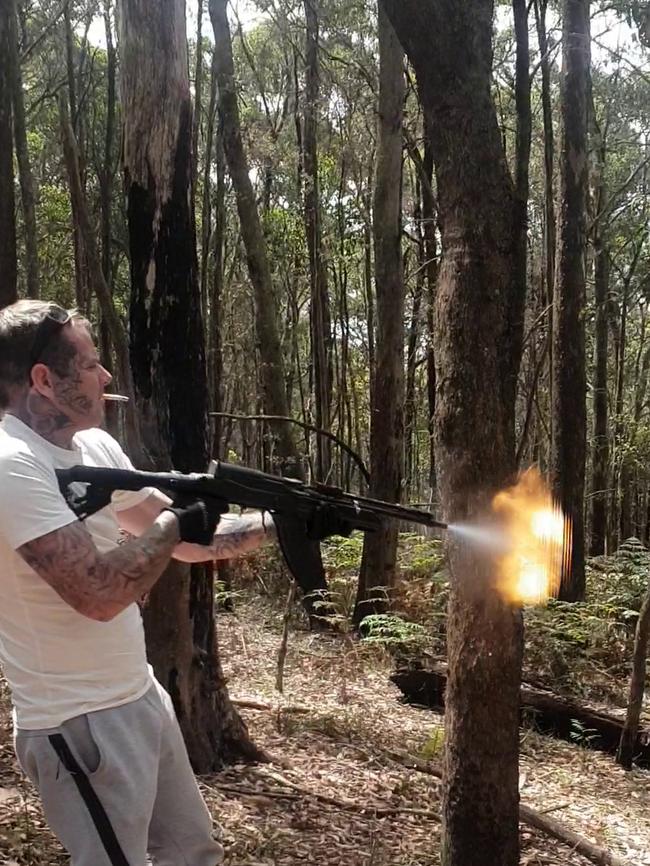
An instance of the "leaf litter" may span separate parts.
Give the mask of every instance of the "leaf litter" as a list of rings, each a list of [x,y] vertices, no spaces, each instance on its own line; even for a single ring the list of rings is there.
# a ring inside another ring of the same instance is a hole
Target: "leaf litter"
[[[440,831],[440,782],[436,777],[405,766],[399,755],[410,754],[422,765],[427,759],[438,765],[442,747],[442,716],[401,703],[388,677],[393,665],[388,655],[345,637],[307,631],[298,613],[290,635],[282,696],[275,690],[276,664],[283,614],[263,598],[245,592],[238,596],[236,614],[218,614],[219,646],[230,689],[255,741],[272,756],[272,764],[230,767],[198,780],[216,824],[221,825],[227,866],[284,866],[312,862],[326,866],[428,866],[439,863]],[[520,788],[522,801],[636,866],[650,866],[650,772],[639,770],[624,772],[610,757],[524,729],[521,737]],[[35,791],[22,777],[13,755],[9,694],[3,681],[0,685],[0,866],[63,866],[69,860],[46,826]],[[590,862],[565,845],[521,823],[521,866],[584,866]]]

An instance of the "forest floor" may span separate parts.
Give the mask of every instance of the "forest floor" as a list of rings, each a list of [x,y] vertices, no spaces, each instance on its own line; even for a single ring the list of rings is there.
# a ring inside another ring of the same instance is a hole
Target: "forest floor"
[[[237,596],[236,613],[218,613],[220,650],[232,697],[241,702],[240,709],[256,742],[272,756],[272,764],[234,767],[199,780],[215,820],[222,826],[228,866],[284,866],[309,862],[346,866],[432,866],[439,862],[440,783],[434,776],[403,766],[398,756],[407,753],[424,762],[439,762],[442,739],[442,718],[430,711],[402,704],[389,678],[393,663],[387,653],[345,637],[306,631],[299,616],[290,634],[284,674],[284,695],[275,690],[277,656],[282,630],[282,610],[258,593],[247,590]],[[520,786],[522,803],[544,813],[636,866],[650,866],[650,771],[624,772],[611,757],[523,729],[521,740]],[[12,866],[58,866],[69,861],[46,828],[34,790],[21,778],[12,751],[8,693],[0,687],[0,865]],[[578,866],[590,863],[563,844],[521,824],[521,864],[559,864]],[[245,703],[258,703],[269,708],[253,709]]]

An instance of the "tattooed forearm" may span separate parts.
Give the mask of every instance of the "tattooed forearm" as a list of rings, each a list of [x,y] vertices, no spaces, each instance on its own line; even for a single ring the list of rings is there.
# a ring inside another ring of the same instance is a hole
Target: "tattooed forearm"
[[[166,566],[179,539],[177,520],[171,512],[163,512],[145,534],[102,555],[98,552],[86,528],[77,522],[23,545],[18,551],[30,566],[69,604],[80,613],[93,619],[107,622],[151,589]]]
[[[174,557],[184,562],[203,562],[209,560],[229,559],[249,552],[268,542],[276,539],[275,525],[271,516],[267,513],[256,512],[239,516],[232,514],[224,515],[220,520],[213,543],[208,547],[189,544],[179,544],[174,553]]]

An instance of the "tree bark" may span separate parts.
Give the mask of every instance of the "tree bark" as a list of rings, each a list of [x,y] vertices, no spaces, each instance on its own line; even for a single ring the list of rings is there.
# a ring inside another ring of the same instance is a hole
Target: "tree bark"
[[[572,523],[572,544],[570,564],[563,575],[559,597],[567,602],[584,598],[585,587],[584,486],[585,481],[586,415],[585,326],[584,320],[585,296],[586,218],[588,172],[587,147],[588,94],[590,59],[589,0],[563,0],[563,56],[561,82],[561,105],[560,186],[557,231],[557,252],[553,317],[553,386],[551,474],[553,489],[561,507]]]
[[[0,281],[0,308],[10,304],[17,300],[17,261],[13,164],[12,113],[9,59],[10,22],[11,6],[4,2],[0,8],[0,273],[3,277]]]
[[[420,97],[431,136],[437,179],[442,251],[436,302],[436,463],[444,514],[451,521],[482,517],[488,509],[494,493],[511,479],[514,469],[514,409],[516,380],[519,366],[524,299],[514,278],[513,231],[514,190],[508,171],[491,93],[493,3],[489,0],[381,0],[416,71]],[[449,537],[450,572],[453,576],[448,619],[449,684],[444,763],[442,866],[516,866],[519,861],[518,812],[518,726],[522,647],[522,614],[501,600],[493,589],[495,562]]]
[[[12,95],[13,125],[15,148],[18,166],[25,235],[27,294],[29,298],[39,298],[39,276],[37,234],[34,186],[28,147],[22,76],[18,46],[17,23],[17,9],[16,0],[8,0],[8,11],[7,20],[9,28],[7,68],[9,72],[9,82]]]
[[[546,303],[551,304],[553,297],[554,287],[556,229],[554,207],[555,201],[553,177],[554,157],[554,138],[550,78],[551,72],[548,39],[546,28],[546,15],[548,0],[534,0],[535,18],[540,56],[544,138],[544,171],[545,193],[544,201],[545,209],[544,236],[544,266]],[[552,321],[551,314],[548,321]]]
[[[123,162],[130,246],[132,290],[131,309],[131,357],[146,446],[155,465],[187,471],[203,468],[207,462],[207,391],[203,330],[199,294],[191,181],[191,102],[188,71],[184,0],[165,0],[154,5],[143,0],[122,0],[120,7],[121,82],[123,114]],[[174,563],[152,591],[145,615],[149,655],[159,679],[171,694],[195,770],[208,772],[235,758],[256,758],[260,755],[230,702],[219,663],[215,632],[212,569],[201,567],[188,568]]]
[[[138,418],[135,405],[135,393],[129,359],[129,351],[127,335],[114,306],[109,288],[105,280],[95,238],[95,228],[91,220],[88,206],[81,181],[78,148],[64,99],[62,96],[59,101],[64,160],[69,178],[70,194],[79,229],[80,239],[85,249],[90,281],[103,318],[107,325],[116,353],[116,364],[118,387],[130,399],[125,408],[125,425],[127,448],[136,462],[142,463],[145,459]]]
[[[81,186],[85,196],[83,165],[85,161],[79,132],[81,121],[77,101],[74,55],[74,37],[70,12],[70,3],[64,6],[63,23],[68,91],[69,111],[70,122],[76,142],[77,161]],[[78,199],[71,194],[70,198],[75,271],[75,297],[76,307],[80,310],[88,310],[90,301],[88,289],[86,255],[82,230],[80,224],[80,215],[78,211]]]
[[[371,400],[370,439],[370,496],[399,503],[404,471],[404,289],[401,248],[402,152],[403,105],[405,89],[404,52],[384,8],[379,5],[379,76],[378,133],[373,224],[375,255],[376,320],[377,324],[376,363]],[[353,620],[358,624],[366,615],[384,612],[389,607],[389,594],[395,582],[398,528],[395,521],[386,522],[377,532],[365,534],[359,581]]]
[[[617,762],[627,769],[631,769],[633,760],[638,746],[638,732],[645,688],[647,649],[650,636],[650,584],[640,610],[635,633],[631,675],[630,680],[628,704],[626,718],[617,754]]]
[[[592,557],[606,553],[609,497],[608,385],[609,275],[609,250],[604,236],[603,219],[596,217],[592,237],[594,256],[595,348],[593,394],[593,440],[591,494],[592,505],[590,551]],[[592,125],[594,136],[595,166],[593,184],[595,192],[593,204],[594,214],[598,217],[607,199],[607,190],[605,174],[606,145],[601,130],[593,116]]]
[[[194,106],[192,124],[192,190],[195,195],[197,188],[199,155],[199,136],[201,124],[203,80],[203,48],[202,29],[204,5],[204,0],[198,0],[197,11],[196,51],[194,85]],[[209,158],[205,161],[209,162]]]
[[[331,319],[326,264],[324,260],[318,160],[318,140],[317,135],[320,92],[319,25],[319,0],[304,0],[306,28],[306,82],[304,106],[304,134],[303,138],[304,154],[304,204],[305,226],[309,258],[311,293],[310,308],[312,370],[316,427],[323,430],[330,430],[332,393],[332,346]],[[317,478],[321,481],[327,481],[331,468],[331,448],[328,438],[316,436]]]
[[[431,137],[425,123],[425,132],[423,168],[428,184],[423,184],[423,210],[427,290],[426,318],[427,326],[427,410],[429,441],[429,484],[432,500],[436,494],[435,433],[436,376],[435,365],[435,333],[434,318],[436,291],[438,276],[438,256],[436,232],[436,202],[430,193],[433,179],[433,154],[431,144]]]
[[[514,238],[515,254],[515,279],[518,285],[518,293],[525,297],[527,289],[527,250],[528,228],[529,170],[532,130],[529,38],[528,31],[528,0],[512,0],[516,39],[516,71],[515,92],[517,123],[516,144]]]
[[[260,374],[265,414],[288,415],[285,385],[286,379],[277,322],[277,307],[265,243],[241,133],[230,29],[226,12],[227,0],[210,0],[209,9],[215,37],[215,51],[219,106],[223,128],[224,152],[235,192],[243,240],[246,251],[249,275],[254,293],[256,337],[260,358]],[[301,467],[293,435],[286,424],[276,426],[279,457],[286,463],[293,464],[293,472]]]
[[[111,0],[104,0],[104,15],[106,42],[107,64],[106,127],[105,132],[103,162],[99,177],[101,222],[101,245],[102,269],[107,286],[112,290],[111,227],[111,195],[114,171],[114,145],[116,101],[116,72],[117,60],[113,37],[111,18]]]

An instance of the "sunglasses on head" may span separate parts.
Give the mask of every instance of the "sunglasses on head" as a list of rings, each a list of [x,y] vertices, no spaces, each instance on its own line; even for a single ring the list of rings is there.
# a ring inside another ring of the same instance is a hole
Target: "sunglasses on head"
[[[54,335],[59,332],[61,328],[71,320],[71,314],[66,310],[56,304],[52,304],[49,308],[48,312],[38,325],[30,353],[29,366],[30,371],[35,364],[38,363],[44,351]]]

